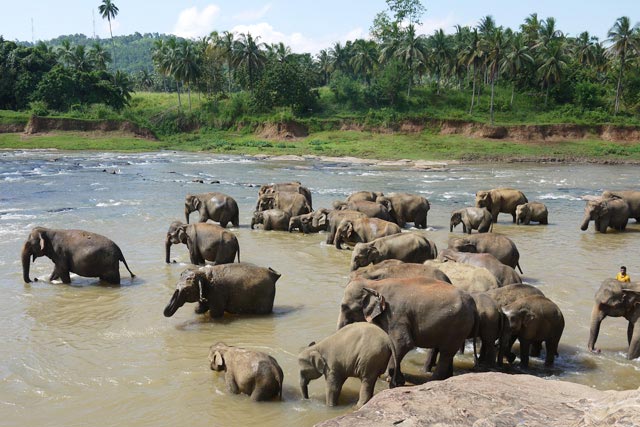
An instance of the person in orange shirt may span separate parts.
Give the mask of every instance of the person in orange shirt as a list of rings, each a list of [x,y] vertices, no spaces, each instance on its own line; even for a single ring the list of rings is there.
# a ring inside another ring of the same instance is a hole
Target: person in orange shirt
[[[616,279],[621,282],[630,282],[630,277],[627,273],[625,265],[620,267],[620,272],[616,275]]]

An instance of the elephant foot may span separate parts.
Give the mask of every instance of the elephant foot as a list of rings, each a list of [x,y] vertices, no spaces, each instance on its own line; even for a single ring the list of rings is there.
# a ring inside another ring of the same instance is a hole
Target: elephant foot
[[[200,302],[199,301],[196,307],[195,306],[194,312],[197,314],[203,314],[207,312],[208,311],[208,307],[207,305]]]
[[[509,364],[513,364],[516,358],[516,355],[514,353],[510,353],[506,356]]]
[[[390,368],[389,371],[389,388],[392,388],[405,385],[406,380],[405,379],[404,375],[400,372],[395,373],[395,368]]]

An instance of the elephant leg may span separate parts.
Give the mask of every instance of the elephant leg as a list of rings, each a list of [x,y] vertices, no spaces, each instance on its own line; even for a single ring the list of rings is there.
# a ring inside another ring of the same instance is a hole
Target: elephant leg
[[[529,363],[530,342],[527,340],[521,338],[519,339],[520,343],[520,366],[524,368],[527,368]]]
[[[392,331],[390,335],[391,340],[396,350],[395,358],[393,361],[393,368],[389,368],[390,382],[390,388],[405,385],[405,378],[401,371],[401,361],[407,353],[415,347],[413,342],[408,333],[396,332]],[[391,364],[390,360],[389,364]]]
[[[51,274],[49,278],[49,281],[58,280],[60,277],[59,272],[58,274],[57,268],[54,268],[54,269]]]
[[[629,340],[629,347],[627,357],[627,359],[631,360],[640,357],[640,316],[635,323],[630,322],[629,324],[628,333],[631,329],[631,336]]]
[[[226,228],[229,221],[226,219],[221,219],[219,223],[222,228]]]
[[[331,372],[327,374],[326,381],[326,405],[332,407],[337,406],[342,387],[346,379]]]
[[[373,378],[363,378],[362,381],[359,394],[359,399],[357,403],[356,408],[360,408],[366,403],[373,397],[375,385],[377,379],[378,378],[374,376]]]
[[[499,209],[496,209],[491,211],[493,223],[497,223],[498,221]]]
[[[513,223],[516,223],[516,213],[515,212],[513,213],[512,214]]]
[[[434,374],[433,373],[432,379],[437,380],[443,380],[452,376],[453,372],[453,359],[458,349],[456,345],[456,348],[450,349],[440,349],[440,353],[439,357]]]
[[[555,357],[557,353],[558,346],[560,337],[549,339],[545,340],[545,347],[546,351],[545,360],[545,366],[549,367],[553,365]]]
[[[203,301],[198,301],[198,302],[194,310],[195,313],[198,314],[203,314],[210,309],[209,308],[207,304],[202,302]]]
[[[542,342],[533,342],[531,343],[530,356],[535,357],[540,357],[542,348]]]
[[[431,372],[434,366],[436,366],[437,359],[439,352],[440,351],[436,348],[434,349],[428,349],[427,352],[427,356],[425,361],[424,370],[426,373]]]
[[[233,375],[228,371],[226,371],[225,376],[225,383],[229,392],[233,394],[240,394],[240,391],[238,386]]]
[[[108,274],[103,275],[99,277],[100,279],[101,280],[111,284],[120,284],[120,275],[119,270],[118,270],[111,272]]]

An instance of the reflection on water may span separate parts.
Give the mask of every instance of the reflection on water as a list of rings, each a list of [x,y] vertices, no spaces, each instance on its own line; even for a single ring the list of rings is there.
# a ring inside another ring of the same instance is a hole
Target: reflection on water
[[[446,247],[450,211],[472,205],[475,190],[509,185],[523,190],[530,200],[542,200],[550,210],[550,226],[513,226],[508,215],[501,215],[495,231],[506,234],[518,244],[525,279],[539,287],[562,308],[567,324],[555,368],[549,370],[534,361],[531,373],[591,385],[601,389],[635,389],[640,379],[639,361],[626,361],[626,320],[606,319],[598,343],[604,352],[598,356],[585,352],[593,295],[602,279],[616,275],[619,265],[626,264],[633,279],[640,279],[640,265],[634,265],[640,249],[640,226],[631,221],[628,232],[600,234],[579,231],[586,194],[599,194],[605,187],[638,189],[637,174],[633,166],[521,165],[453,165],[445,169],[427,170],[328,163],[259,161],[243,157],[161,152],[138,154],[63,153],[56,151],[0,151],[0,308],[5,321],[0,324],[0,407],[4,424],[85,425],[169,425],[189,419],[192,425],[307,425],[348,412],[356,401],[360,382],[349,379],[338,408],[324,407],[324,380],[311,382],[309,401],[300,400],[296,354],[310,342],[334,332],[343,288],[347,281],[351,253],[325,245],[325,236],[248,229],[259,184],[297,179],[312,189],[315,208],[324,207],[356,190],[408,191],[425,195],[431,201],[428,236],[441,248]],[[185,247],[174,247],[175,264],[164,264],[164,238],[169,222],[183,217],[183,198],[188,192],[220,191],[235,197],[241,209],[241,227],[232,230],[239,236],[242,260],[273,268],[283,275],[278,282],[273,316],[228,316],[217,321],[193,314],[194,304],[186,304],[170,319],[161,314],[189,257]],[[73,277],[73,286],[47,283],[53,264],[44,257],[32,264],[32,275],[42,280],[27,285],[22,282],[19,250],[30,229],[37,225],[59,228],[81,228],[107,235],[119,244],[136,278],[124,274],[122,287],[104,286],[93,279]],[[218,341],[268,352],[276,358],[286,374],[283,401],[258,404],[226,392],[222,375],[210,371],[207,359],[209,346]],[[406,356],[404,368],[417,383],[428,378],[421,370],[425,352],[415,351]],[[469,352],[456,358],[456,373],[468,372],[473,361]],[[203,179],[205,184],[193,183],[193,178]],[[387,388],[380,381],[376,390]]]

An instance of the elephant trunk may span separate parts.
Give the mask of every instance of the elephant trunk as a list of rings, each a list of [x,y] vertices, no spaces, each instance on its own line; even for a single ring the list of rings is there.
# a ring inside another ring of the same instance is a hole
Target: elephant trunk
[[[189,224],[189,216],[191,212],[189,208],[185,206],[184,212],[185,214],[186,224]]]
[[[591,317],[590,330],[590,334],[588,344],[588,351],[595,351],[595,344],[598,337],[600,326],[602,321],[606,316],[600,308],[599,304],[597,302],[593,308]]]
[[[309,399],[308,390],[308,386],[309,380],[302,375],[300,377],[300,385],[302,394],[304,399]]]
[[[172,243],[169,235],[168,233],[166,238],[165,245],[165,249],[166,257],[165,259],[166,263],[170,263],[170,249],[172,245]]]
[[[30,283],[31,281],[29,277],[30,265],[30,258],[31,254],[30,247],[29,249],[27,242],[23,247],[21,257],[22,261],[23,273],[23,279],[25,283]]]
[[[583,219],[583,221],[580,228],[582,231],[586,231],[588,228],[589,222],[591,219],[590,215],[587,213],[586,213]]]
[[[256,223],[255,217],[253,217],[250,224],[250,229],[252,229],[253,230]]]
[[[171,317],[177,310],[180,307],[184,304],[184,301],[181,301],[181,295],[179,290],[176,290],[173,295],[170,301],[164,310],[164,316],[167,317]]]
[[[450,232],[453,232],[454,226],[453,222],[451,222],[450,225]]]

